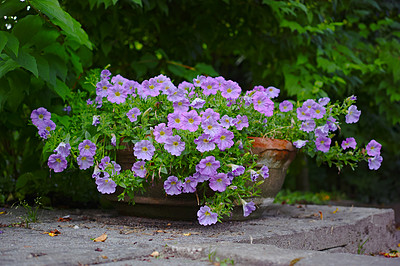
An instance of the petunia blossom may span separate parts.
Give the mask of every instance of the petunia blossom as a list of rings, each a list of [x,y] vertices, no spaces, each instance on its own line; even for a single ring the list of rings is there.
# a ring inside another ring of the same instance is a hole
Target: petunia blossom
[[[222,192],[225,191],[227,186],[231,184],[230,180],[228,179],[227,174],[223,173],[218,173],[218,174],[211,176],[209,180],[209,184],[210,188],[214,191]]]
[[[49,156],[48,161],[48,166],[49,168],[54,170],[54,172],[60,172],[64,171],[67,167],[67,161],[63,155],[59,154],[53,154]]]
[[[93,157],[95,155],[96,151],[96,145],[92,142],[90,140],[86,139],[78,145],[78,150],[79,148],[80,155],[85,156],[89,156]]]
[[[80,170],[85,170],[89,168],[94,165],[94,158],[92,156],[80,155],[77,158],[77,162]]]
[[[164,183],[164,188],[165,192],[169,195],[178,195],[182,193],[182,182],[175,176],[169,176],[167,180]]]
[[[115,192],[116,190],[116,184],[112,179],[108,177],[103,177],[105,178],[97,178],[95,182],[97,186],[98,191],[103,194],[111,194]]]
[[[242,205],[243,207],[243,216],[246,217],[250,215],[256,208],[255,203],[252,201],[248,202],[246,202]]]
[[[379,155],[377,155],[373,157],[368,159],[368,166],[370,170],[378,170],[380,167],[383,160],[383,157]]]
[[[204,207],[200,207],[199,211],[197,212],[198,220],[200,224],[205,226],[214,224],[217,222],[218,218],[218,214],[211,211],[211,209],[207,206],[202,206]]]
[[[347,139],[342,141],[341,146],[343,149],[344,150],[348,148],[352,148],[355,149],[357,144],[355,139],[352,137],[349,138],[345,138]]]
[[[159,123],[154,129],[153,133],[155,140],[159,143],[165,143],[166,139],[170,136],[172,136],[172,129],[167,127],[165,123]]]
[[[208,156],[200,161],[199,164],[196,165],[196,171],[202,173],[200,174],[211,176],[217,174],[217,170],[220,166],[220,162],[217,160],[216,160],[214,156]]]
[[[319,137],[314,141],[316,145],[316,149],[325,153],[329,151],[331,142],[331,139],[328,137]]]
[[[380,153],[382,145],[376,141],[375,140],[371,140],[367,145],[366,147],[367,153],[370,156],[375,156],[380,155]]]
[[[356,109],[358,108],[354,105],[352,105],[348,108],[347,115],[346,114],[345,119],[346,123],[350,124],[351,123],[357,123],[359,119],[361,113],[362,112]]]
[[[126,114],[130,121],[133,122],[137,121],[137,117],[141,114],[141,112],[137,107],[133,107],[135,108],[130,109],[127,114]]]
[[[167,138],[164,145],[164,149],[170,153],[171,154],[176,156],[180,156],[181,154],[185,149],[185,142],[182,141],[180,136],[178,135],[174,135],[176,136],[171,136]]]
[[[145,161],[138,161],[134,163],[131,169],[135,176],[140,176],[138,177],[144,178],[146,175],[147,171],[145,167]]]
[[[135,155],[137,159],[144,160],[151,160],[154,154],[155,150],[155,148],[149,140],[142,140],[138,142],[137,142],[134,147],[134,155]]]

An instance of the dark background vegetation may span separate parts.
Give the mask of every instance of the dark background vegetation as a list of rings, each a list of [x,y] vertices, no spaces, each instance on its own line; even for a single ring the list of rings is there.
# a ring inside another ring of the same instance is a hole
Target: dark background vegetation
[[[103,68],[109,64],[112,72],[140,82],[160,73],[170,76],[175,83],[192,78],[197,74],[220,75],[238,82],[245,91],[256,85],[273,86],[282,89],[278,101],[286,99],[300,100],[329,96],[334,102],[355,94],[358,98],[357,107],[362,110],[360,122],[352,126],[343,125],[341,133],[354,137],[364,146],[372,137],[382,144],[383,165],[378,171],[369,171],[366,162],[355,170],[347,169],[340,173],[323,165],[319,166],[311,159],[299,155],[290,169],[284,187],[292,190],[329,191],[345,193],[349,198],[368,203],[388,203],[400,200],[400,181],[398,173],[400,166],[400,1],[351,0],[347,1],[333,0],[320,1],[224,0],[187,1],[159,0],[25,0],[0,0],[0,129],[0,204],[10,200],[42,196],[48,204],[64,204],[68,206],[95,206],[99,197],[89,173],[72,171],[61,174],[50,174],[45,161],[41,156],[42,143],[37,136],[36,128],[28,124],[31,111],[44,105],[50,112],[62,114],[70,93],[81,86],[86,72],[92,68]]]

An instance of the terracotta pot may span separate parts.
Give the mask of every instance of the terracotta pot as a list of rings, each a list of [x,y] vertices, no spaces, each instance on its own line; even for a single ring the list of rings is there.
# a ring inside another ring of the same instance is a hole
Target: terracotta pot
[[[117,196],[123,191],[120,187],[114,194],[104,196],[109,200],[115,203],[115,206],[121,214],[157,218],[162,218],[186,220],[196,219],[196,214],[199,208],[196,195],[192,193],[170,196],[166,195],[164,191],[162,182],[155,182],[155,184],[143,194],[139,194],[135,195],[135,205],[128,204],[129,200],[128,196],[124,201],[118,201]],[[258,167],[265,165],[270,169],[269,178],[265,179],[263,184],[261,184],[261,197],[252,199],[257,204],[271,204],[275,197],[282,187],[288,167],[295,157],[296,153],[296,149],[290,142],[285,140],[270,139],[251,137],[254,140],[251,152],[259,155]],[[133,145],[126,145],[127,149],[118,151],[117,156],[117,161],[123,170],[130,169],[135,160],[133,153]],[[240,205],[233,213],[233,219],[238,220],[255,218],[260,215],[254,212],[248,217],[244,219]]]
[[[269,178],[265,179],[263,184],[261,184],[261,199],[263,204],[268,204],[272,203],[276,195],[281,189],[285,179],[286,173],[290,164],[294,159],[296,155],[296,148],[292,144],[292,143],[286,140],[274,139],[258,137],[250,137],[250,139],[254,140],[251,152],[254,154],[258,154],[258,167],[265,165],[269,168]]]

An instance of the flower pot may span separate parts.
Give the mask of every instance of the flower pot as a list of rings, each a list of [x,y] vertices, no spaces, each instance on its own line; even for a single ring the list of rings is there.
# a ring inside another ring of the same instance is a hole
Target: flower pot
[[[163,218],[185,220],[191,220],[196,219],[199,207],[196,195],[192,193],[168,196],[163,189],[163,182],[157,182],[155,179],[149,189],[143,194],[137,193],[134,199],[135,205],[129,204],[129,198],[127,197],[122,201],[118,201],[117,196],[122,192],[122,188],[117,188],[117,191],[111,195],[105,195],[105,198],[113,202],[120,214],[156,218]],[[286,172],[290,164],[296,156],[296,149],[288,140],[268,139],[257,137],[250,137],[254,140],[251,152],[259,155],[258,160],[258,167],[265,165],[269,167],[269,177],[265,179],[263,184],[260,185],[261,191],[260,197],[251,199],[256,203],[265,205],[271,204],[284,183]],[[123,170],[130,169],[135,160],[132,145],[123,150],[119,150],[117,154],[117,161]],[[243,217],[242,207],[238,206],[233,212],[231,219],[236,220],[250,219],[260,216],[261,213],[256,211],[247,217]]]
[[[253,147],[250,151],[254,154],[258,154],[258,167],[265,165],[269,168],[269,177],[265,179],[263,184],[260,185],[261,191],[261,195],[260,199],[262,204],[271,204],[277,194],[281,190],[289,166],[296,156],[296,148],[292,144],[292,143],[286,140],[274,139],[258,137],[251,137],[249,138],[255,141],[252,143]]]

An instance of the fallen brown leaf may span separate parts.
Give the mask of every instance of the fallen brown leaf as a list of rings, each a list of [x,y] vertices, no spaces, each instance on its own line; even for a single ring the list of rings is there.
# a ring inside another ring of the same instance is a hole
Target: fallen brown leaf
[[[155,251],[151,254],[150,255],[150,256],[155,257],[159,257],[160,255],[161,254],[157,251]]]
[[[100,236],[92,240],[95,242],[104,242],[107,238],[107,234],[105,233]]]

